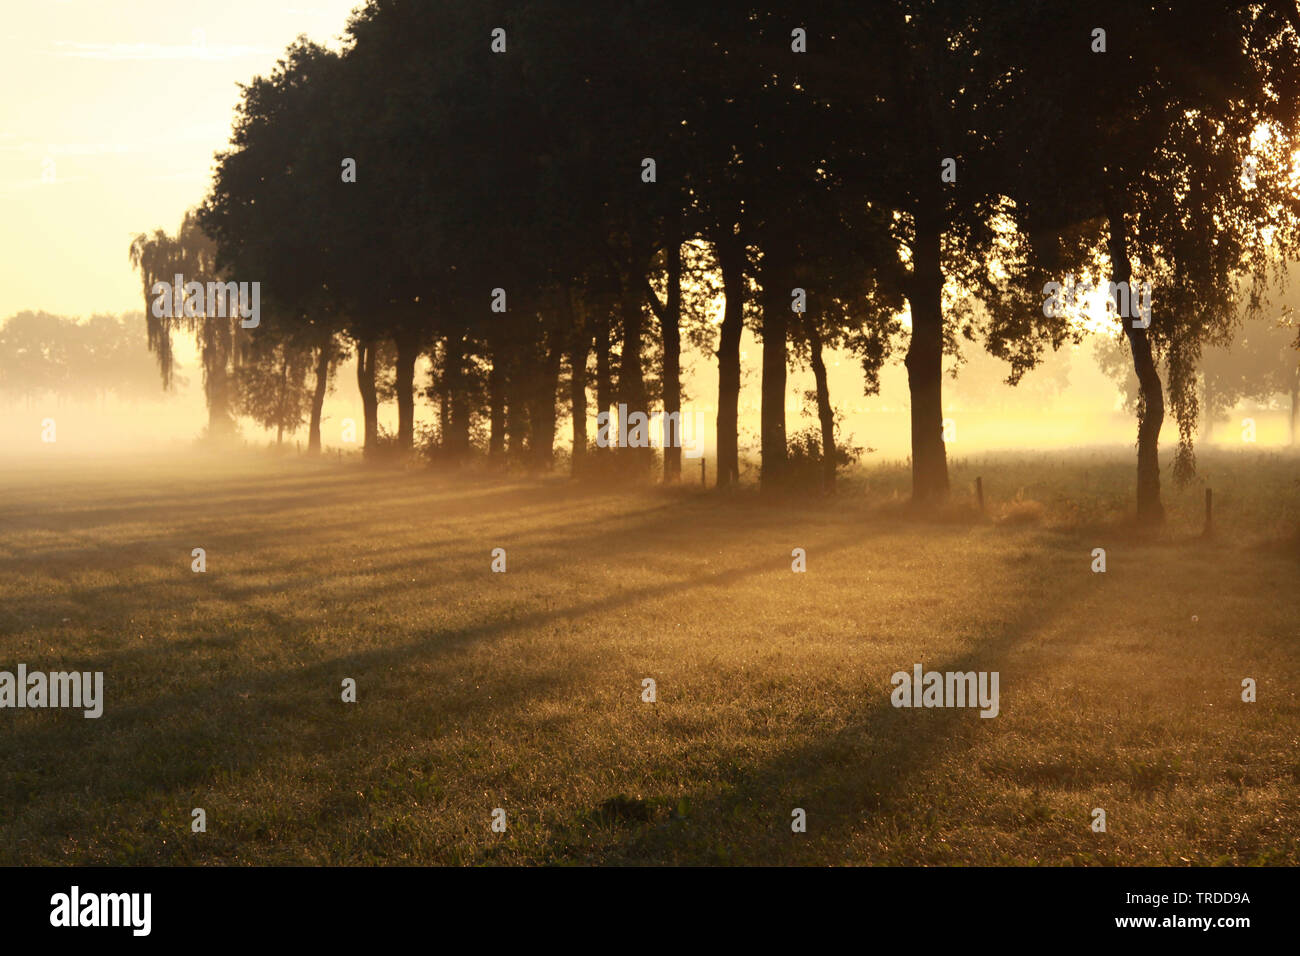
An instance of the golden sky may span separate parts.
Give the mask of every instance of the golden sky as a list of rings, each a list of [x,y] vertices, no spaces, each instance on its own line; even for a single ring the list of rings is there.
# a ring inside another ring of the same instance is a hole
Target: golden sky
[[[236,84],[269,72],[284,49],[300,33],[335,47],[355,0],[182,0],[6,0],[0,31],[0,195],[0,319],[26,308],[76,316],[144,308],[140,286],[126,256],[133,235],[159,227],[174,232],[185,209],[198,203],[207,190],[214,153],[226,145],[239,93]]]
[[[356,0],[187,0],[6,0],[0,31],[0,223],[0,319],[27,309],[83,318],[93,313],[143,310],[143,295],[126,253],[133,235],[160,227],[174,233],[185,210],[201,202],[209,185],[214,153],[226,147],[241,83],[268,72],[298,34],[336,47]],[[949,408],[963,423],[960,438],[974,448],[995,444],[1057,445],[1096,439],[1105,426],[1109,438],[1131,440],[1132,422],[1116,408],[1118,393],[1082,355],[1072,363],[1070,398],[1085,397],[1094,421],[1075,408],[1037,416],[1038,432],[981,434],[982,425],[963,410],[959,387],[945,380]],[[832,398],[861,442],[900,456],[907,452],[906,383],[897,355],[884,372],[881,396],[864,398],[860,371],[851,356],[829,355]],[[152,414],[142,420],[152,435],[192,436],[205,421],[191,341],[181,335],[176,345],[191,386],[169,399],[168,415]],[[687,406],[701,410],[710,446],[717,370],[708,356],[686,355]],[[326,444],[332,444],[343,417],[361,418],[350,367],[343,368],[327,406]],[[759,346],[747,331],[743,344],[742,420],[748,429],[756,425]],[[809,376],[798,371],[790,380],[791,432],[810,424],[797,413]],[[1027,400],[1043,412],[1044,397],[1024,388],[1006,398]],[[103,432],[103,415],[85,428],[87,439]],[[26,439],[38,434],[25,421],[13,425]]]

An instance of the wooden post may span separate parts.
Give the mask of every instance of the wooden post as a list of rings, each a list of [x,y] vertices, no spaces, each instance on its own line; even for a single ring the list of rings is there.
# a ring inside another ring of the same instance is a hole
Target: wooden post
[[[984,496],[981,477],[977,477],[975,481],[975,486],[978,502],[979,510],[982,515],[985,511]]]
[[[703,487],[707,487],[705,458],[702,456],[700,461],[701,467],[701,483]]]
[[[1212,524],[1213,520],[1212,513],[1212,489],[1207,487],[1205,493],[1205,529],[1204,533],[1208,536],[1212,531]]]

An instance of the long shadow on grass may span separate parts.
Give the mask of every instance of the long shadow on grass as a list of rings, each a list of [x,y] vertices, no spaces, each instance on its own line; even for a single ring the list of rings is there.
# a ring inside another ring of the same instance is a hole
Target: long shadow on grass
[[[178,530],[165,537],[154,534],[109,545],[95,541],[68,547],[0,558],[0,581],[8,571],[16,576],[32,569],[49,576],[102,571],[108,566],[117,577],[136,570],[172,566],[176,576],[143,583],[131,581],[78,587],[70,599],[90,609],[114,609],[124,618],[138,612],[182,612],[196,602],[218,598],[237,603],[289,591],[301,593],[322,583],[320,572],[293,550],[302,549],[307,553],[346,548],[349,543],[364,539],[374,547],[373,529],[378,524],[420,521],[422,514],[404,516],[373,509],[359,517],[331,523],[315,522],[253,528],[225,518],[221,529]],[[586,499],[572,489],[558,488],[547,492],[548,501],[530,500],[516,489],[468,495],[452,500],[457,513],[430,525],[431,542],[382,549],[389,561],[359,563],[343,570],[347,574],[386,579],[397,574],[407,583],[411,571],[428,571],[432,561],[441,580],[470,583],[481,580],[491,541],[525,547],[534,542],[553,550],[556,546],[577,547],[586,531],[608,530],[617,517],[605,514],[589,518]],[[513,514],[524,514],[530,522],[562,516],[582,515],[571,522],[503,535],[485,532],[455,535],[455,552],[449,539],[451,527],[491,520],[507,522]],[[51,597],[48,593],[5,593],[0,621],[37,621],[49,616]],[[211,565],[209,576],[198,577],[189,570],[190,548],[196,544],[206,547]],[[272,563],[261,550],[249,551],[248,539],[259,538],[288,556]],[[405,586],[394,584],[379,588],[359,586],[357,595],[372,599]],[[238,583],[250,574],[268,577],[264,584]],[[663,502],[652,510],[664,518],[675,505]],[[329,596],[333,602],[348,597],[334,592]],[[428,501],[421,500],[421,512],[428,510]],[[478,565],[466,570],[456,570],[456,566]]]
[[[405,516],[408,521],[437,520],[439,506],[450,502],[461,515],[505,517],[522,513],[534,518],[551,510],[567,510],[581,502],[571,487],[525,488],[513,485],[484,489],[447,482],[426,488],[408,482],[396,487],[350,484],[342,489],[322,482],[323,494],[310,497],[281,495],[269,490],[238,493],[208,491],[159,499],[129,507],[100,506],[43,512],[30,506],[0,517],[0,524],[10,534],[27,530],[82,538],[70,547],[52,548],[18,546],[17,555],[3,559],[3,566],[17,571],[34,562],[84,559],[91,544],[98,550],[96,557],[120,548],[160,544],[182,535],[189,546],[236,544],[248,537],[248,519],[273,518],[277,534],[319,541],[323,531],[337,531],[339,541],[363,535],[369,522],[357,515],[388,514],[403,504],[411,506]],[[157,527],[160,523],[176,530],[166,537],[153,533],[127,536],[123,528],[136,526]],[[290,523],[299,513],[316,512],[314,521],[302,527]],[[336,521],[320,521],[320,511],[345,517]],[[92,528],[104,532],[103,538],[90,534]]]
[[[586,812],[575,819],[554,821],[543,859],[636,864],[699,863],[789,864],[801,862],[825,863],[861,829],[874,827],[882,817],[916,837],[926,832],[925,809],[915,807],[917,780],[932,765],[1000,730],[999,718],[979,718],[978,708],[894,708],[890,699],[891,686],[864,686],[863,700],[833,734],[816,739],[802,738],[756,765],[719,768],[719,784],[687,794],[683,812],[659,813],[654,823],[638,824]],[[1050,577],[1035,578],[1026,573],[1017,577],[1017,613],[1000,627],[995,636],[943,661],[919,657],[926,671],[1000,671],[1002,713],[1014,707],[1018,674],[1031,675],[1036,652],[1013,655],[1047,622],[1068,615],[1071,602],[1041,586]],[[791,810],[797,806],[807,811],[808,834],[797,835],[791,832]],[[914,660],[898,660],[896,670],[911,672]],[[589,829],[594,824],[607,830],[593,842]],[[844,858],[845,863],[868,863],[876,861]]]
[[[56,722],[35,711],[11,726],[0,761],[0,804],[5,805],[4,828],[43,845],[42,859],[55,856],[54,846],[69,836],[68,815],[41,815],[42,807],[84,807],[87,793],[118,808],[115,813],[129,820],[133,813],[147,813],[147,799],[177,803],[213,784],[215,773],[228,780],[266,771],[267,763],[314,751],[343,761],[354,744],[336,702],[340,677],[353,675],[361,687],[378,688],[405,682],[400,669],[431,662],[446,667],[459,650],[512,632],[609,612],[608,597],[601,594],[557,608],[499,615],[478,625],[450,630],[406,628],[401,643],[289,667],[249,668],[247,661],[231,674],[228,660],[210,661],[199,671],[176,672],[194,646],[172,643],[141,651],[129,648],[99,655],[83,667],[107,672],[106,715],[102,723],[60,713]],[[440,720],[481,722],[498,708],[552,696],[581,679],[586,670],[582,661],[567,660],[520,675],[507,665],[477,676],[473,691],[443,688],[432,704]],[[782,555],[705,576],[687,576],[620,591],[620,608],[699,588],[726,587],[788,567],[788,556]],[[653,513],[612,535],[596,527],[573,544],[583,559],[631,560],[639,547],[640,534],[662,533],[663,515]],[[393,749],[410,742],[412,731],[399,712],[369,730]],[[855,530],[815,544],[819,554],[829,555],[871,536],[872,529]],[[264,623],[273,634],[302,625],[302,610],[287,614],[272,612]],[[87,834],[113,829],[82,817],[76,846],[85,847]],[[24,863],[31,853],[14,848],[11,860]],[[235,845],[229,850],[247,860],[250,847]],[[138,823],[146,830],[158,826],[156,814]],[[157,860],[177,851],[155,847]],[[699,529],[694,526],[679,531],[684,540]]]

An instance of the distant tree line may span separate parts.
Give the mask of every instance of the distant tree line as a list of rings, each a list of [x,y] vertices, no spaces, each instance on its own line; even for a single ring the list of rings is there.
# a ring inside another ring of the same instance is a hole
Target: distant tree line
[[[1266,403],[1284,395],[1289,417],[1289,442],[1295,445],[1300,417],[1300,352],[1296,349],[1300,328],[1300,286],[1288,284],[1283,294],[1247,322],[1224,328],[1202,346],[1198,376],[1201,439],[1208,440],[1229,411],[1244,401]],[[1134,374],[1127,345],[1110,337],[1100,340],[1095,351],[1100,368],[1120,385],[1130,409],[1137,409],[1141,400],[1140,384]],[[1294,274],[1298,266],[1290,262],[1287,273]]]
[[[63,401],[103,400],[110,396],[131,401],[157,399],[158,392],[157,374],[145,348],[145,319],[139,312],[117,316],[98,314],[80,322],[75,319],[42,312],[23,311],[0,322],[0,402],[28,405],[53,399]]]
[[[786,487],[793,467],[785,417],[788,369],[797,362],[812,369],[827,487],[840,452],[823,356],[832,347],[855,355],[873,394],[884,362],[900,354],[909,378],[914,501],[940,503],[950,488],[942,428],[942,363],[968,339],[1008,363],[1012,383],[1047,352],[1082,336],[1075,316],[1043,308],[1046,284],[1085,272],[1126,290],[1146,281],[1154,292],[1149,324],[1120,316],[1138,386],[1137,513],[1144,522],[1162,519],[1157,438],[1167,412],[1179,425],[1178,477],[1192,473],[1201,351],[1263,305],[1270,276],[1296,245],[1300,209],[1294,160],[1300,123],[1300,17],[1294,2],[889,0],[816,4],[657,0],[562,6],[482,0],[372,0],[352,16],[340,54],[300,38],[270,74],[248,83],[209,195],[176,235],[140,235],[130,252],[148,291],[155,281],[223,276],[262,282],[262,325],[246,332],[227,318],[150,318],[150,343],[168,376],[173,331],[198,335],[213,433],[228,430],[243,387],[262,422],[309,420],[311,449],[320,448],[320,407],[337,363],[355,356],[367,455],[380,451],[377,409],[390,373],[399,452],[415,445],[416,363],[430,359],[439,451],[454,462],[478,449],[493,466],[514,460],[542,470],[553,464],[561,406],[571,419],[572,468],[646,476],[654,459],[650,448],[593,449],[588,407],[680,413],[682,339],[717,357],[717,486],[737,482],[741,330],[751,328],[761,341],[761,487]],[[700,306],[714,287],[726,298],[717,326]],[[681,476],[681,449],[664,448],[663,479]]]

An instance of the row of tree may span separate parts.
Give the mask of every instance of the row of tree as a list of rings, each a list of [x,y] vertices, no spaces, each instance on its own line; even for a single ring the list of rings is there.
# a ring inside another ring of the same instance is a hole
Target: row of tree
[[[798,4],[635,0],[609,8],[565,9],[492,0],[372,0],[352,17],[342,53],[299,39],[271,75],[248,83],[210,194],[176,236],[140,236],[130,250],[149,299],[153,282],[221,276],[262,282],[263,323],[251,333],[220,317],[150,317],[150,342],[168,376],[173,332],[188,326],[200,337],[213,433],[230,428],[240,367],[254,365],[263,383],[313,380],[310,447],[318,449],[320,408],[334,366],[354,354],[369,452],[377,448],[382,355],[391,350],[400,449],[413,445],[417,361],[432,358],[441,447],[450,458],[464,457],[481,431],[490,462],[516,457],[545,468],[553,457],[560,401],[570,408],[574,472],[589,468],[588,404],[680,412],[682,337],[718,358],[718,486],[737,481],[741,331],[750,326],[761,340],[761,485],[781,488],[790,472],[785,416],[788,366],[798,360],[813,370],[828,485],[838,456],[824,356],[833,347],[856,355],[872,394],[883,362],[903,347],[911,398],[913,499],[929,505],[949,492],[942,426],[942,364],[965,337],[1007,362],[1012,384],[1046,352],[1082,335],[1077,313],[1043,308],[1045,286],[1071,272],[1154,290],[1150,322],[1122,320],[1139,386],[1137,514],[1146,522],[1162,518],[1157,440],[1168,407],[1181,431],[1175,474],[1191,473],[1201,346],[1226,342],[1242,317],[1259,308],[1271,271],[1295,248],[1300,211],[1294,161],[1300,109],[1300,16],[1293,2],[982,0],[830,0],[812,14]],[[614,461],[631,476],[649,469],[649,449],[622,448]],[[701,306],[717,288],[726,300],[716,327]],[[680,476],[680,449],[664,449],[664,479]]]
[[[1281,301],[1254,321],[1246,322],[1234,330],[1230,341],[1208,343],[1202,350],[1198,377],[1201,438],[1208,441],[1229,412],[1243,402],[1270,403],[1283,396],[1289,412],[1289,442],[1295,445],[1300,417],[1300,354],[1296,350],[1300,321],[1294,303],[1300,300],[1300,288],[1290,286]],[[1137,410],[1141,400],[1141,388],[1133,371],[1129,348],[1120,341],[1108,338],[1098,343],[1095,353],[1099,365],[1124,391],[1128,407]]]
[[[157,395],[156,373],[147,352],[140,348],[145,329],[144,317],[137,312],[118,316],[97,314],[83,322],[49,313],[22,311],[0,322],[0,399],[27,404],[53,397],[66,400],[103,400],[110,395],[127,400],[154,399]]]

